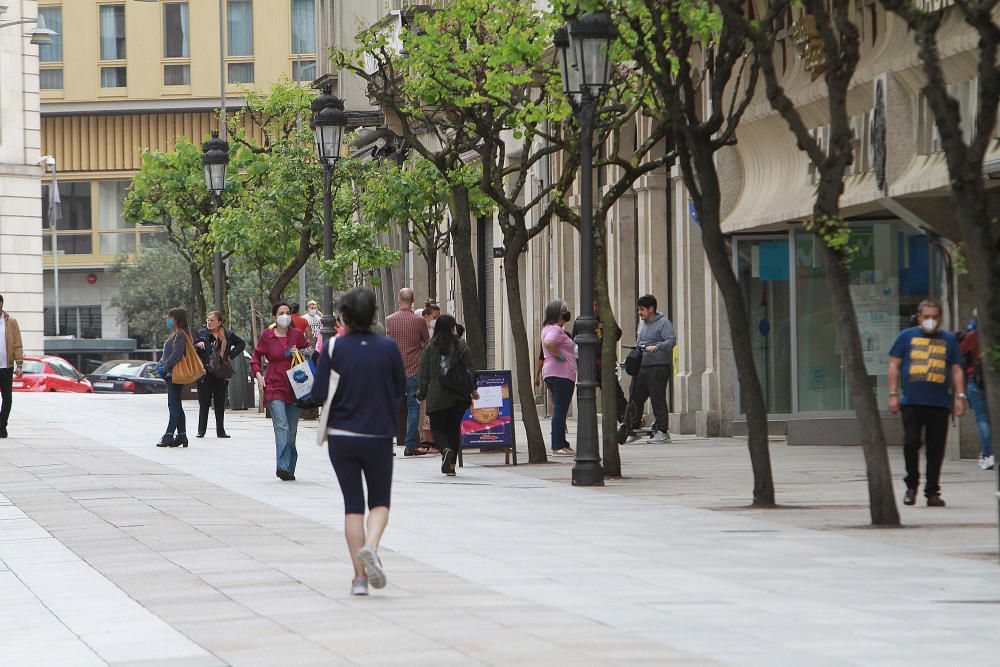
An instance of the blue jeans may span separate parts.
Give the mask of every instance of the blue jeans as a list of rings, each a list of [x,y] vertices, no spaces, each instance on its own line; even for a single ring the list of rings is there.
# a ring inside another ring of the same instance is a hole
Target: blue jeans
[[[277,468],[282,469],[294,474],[297,460],[296,438],[300,409],[293,404],[287,404],[282,401],[274,400],[268,402],[268,407],[271,413],[273,429],[275,433]]]
[[[416,448],[419,442],[419,437],[418,433],[420,410],[419,402],[415,395],[419,385],[419,374],[406,377],[406,401],[407,411],[405,441],[406,448]]]
[[[982,456],[992,456],[991,433],[991,425],[986,403],[985,397],[981,388],[974,382],[970,379],[967,385],[967,392],[968,400],[972,408],[982,443]]]
[[[551,420],[551,449],[555,451],[569,446],[566,437],[566,424],[567,416],[575,388],[574,382],[566,378],[548,377],[545,382],[552,396],[553,406],[553,412]]]
[[[172,383],[169,379],[166,381],[169,418],[166,434],[173,435],[176,429],[177,435],[186,435],[186,416],[183,410],[181,398],[184,385]]]

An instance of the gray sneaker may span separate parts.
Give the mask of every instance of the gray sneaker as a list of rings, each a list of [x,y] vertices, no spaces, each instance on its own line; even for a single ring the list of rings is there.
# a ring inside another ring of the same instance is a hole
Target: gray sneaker
[[[364,577],[357,577],[353,579],[351,593],[352,596],[369,596],[368,579]]]
[[[376,589],[380,589],[385,587],[387,580],[381,561],[375,551],[370,547],[366,545],[360,549],[357,555],[358,558],[364,566],[371,586]]]
[[[657,432],[650,440],[650,442],[655,443],[673,443],[669,432]]]

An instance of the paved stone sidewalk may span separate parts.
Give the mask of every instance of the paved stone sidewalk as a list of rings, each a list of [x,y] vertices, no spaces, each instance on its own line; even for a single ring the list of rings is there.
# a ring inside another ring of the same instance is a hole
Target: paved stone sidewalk
[[[537,477],[568,473],[568,466],[524,467],[515,471],[478,465],[498,458],[472,455],[457,479],[443,479],[432,459],[397,459],[393,516],[384,543],[391,582],[385,592],[363,601],[345,595],[350,572],[339,529],[343,506],[325,452],[312,444],[313,425],[301,428],[298,482],[282,484],[273,478],[273,444],[269,423],[255,415],[229,415],[231,441],[195,440],[188,450],[153,448],[166,417],[163,397],[19,396],[9,440],[0,445],[0,492],[95,572],[214,660],[232,664],[711,664],[997,664],[988,639],[1000,625],[998,566],[826,530],[807,530],[772,517],[706,510],[648,490],[651,480],[637,480],[638,495],[624,482],[602,489],[579,489]],[[112,655],[88,644],[94,657],[107,663],[141,662],[146,656]],[[59,610],[49,608],[44,623],[59,625],[86,644]],[[103,627],[123,640],[135,635],[109,616]],[[626,465],[635,466],[642,454],[625,450]],[[26,585],[44,606],[48,594]]]

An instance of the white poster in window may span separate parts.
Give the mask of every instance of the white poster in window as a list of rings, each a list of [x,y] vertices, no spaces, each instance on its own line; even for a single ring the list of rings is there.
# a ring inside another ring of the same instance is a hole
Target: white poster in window
[[[857,311],[857,317],[865,365],[869,375],[888,375],[889,351],[898,333],[898,317],[889,315],[884,309],[876,311]]]

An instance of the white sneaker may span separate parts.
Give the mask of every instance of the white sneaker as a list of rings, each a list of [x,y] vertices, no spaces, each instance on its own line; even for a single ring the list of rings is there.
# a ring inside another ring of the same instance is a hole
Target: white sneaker
[[[369,596],[368,579],[364,577],[357,577],[353,579],[351,593],[352,596]]]
[[[372,548],[366,545],[360,549],[357,555],[358,558],[364,566],[371,586],[376,589],[380,589],[385,587],[387,580],[380,558]]]
[[[979,463],[981,470],[992,470],[995,465],[995,457],[992,455],[984,457],[980,457]]]
[[[669,432],[658,432],[651,438],[650,442],[655,443],[673,443]]]

